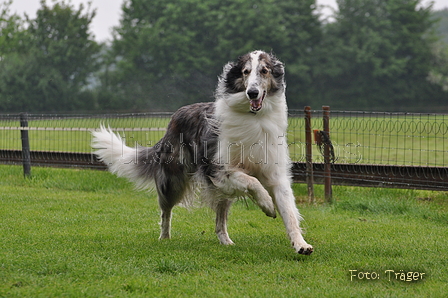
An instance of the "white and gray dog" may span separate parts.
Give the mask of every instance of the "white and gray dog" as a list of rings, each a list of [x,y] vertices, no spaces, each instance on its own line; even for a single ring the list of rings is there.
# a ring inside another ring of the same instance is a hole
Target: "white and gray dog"
[[[183,107],[173,114],[165,135],[154,147],[141,147],[131,148],[125,145],[120,136],[103,127],[93,133],[92,147],[96,149],[95,153],[109,168],[110,172],[129,179],[141,188],[156,187],[161,214],[161,230],[160,239],[170,238],[171,217],[172,209],[176,204],[187,201],[196,196],[195,185],[201,189],[200,197],[216,211],[216,234],[222,244],[227,245],[234,244],[227,233],[227,219],[230,206],[237,198],[248,196],[270,217],[276,217],[276,210],[280,213],[293,247],[297,253],[308,255],[313,252],[313,247],[304,240],[299,224],[301,217],[295,204],[295,199],[291,187],[290,160],[286,141],[287,119],[287,107],[285,95],[284,66],[274,55],[261,51],[254,51],[238,58],[237,62],[230,62],[224,66],[215,94],[216,102],[198,103]]]

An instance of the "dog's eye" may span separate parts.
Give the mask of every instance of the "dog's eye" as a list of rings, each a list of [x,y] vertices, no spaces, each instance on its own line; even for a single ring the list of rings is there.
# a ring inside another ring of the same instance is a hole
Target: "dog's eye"
[[[246,69],[244,69],[243,72],[244,75],[248,75],[250,72],[250,70]]]
[[[264,74],[268,74],[268,72],[269,72],[267,68],[262,68],[261,73]]]

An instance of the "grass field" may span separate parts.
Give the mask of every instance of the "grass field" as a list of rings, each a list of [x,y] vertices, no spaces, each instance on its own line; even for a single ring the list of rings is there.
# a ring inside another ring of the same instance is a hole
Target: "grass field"
[[[307,230],[306,238],[316,249],[311,256],[296,255],[290,247],[281,220],[268,218],[250,202],[237,202],[232,209],[229,222],[229,233],[237,245],[229,247],[220,245],[214,234],[214,214],[207,208],[175,208],[173,222],[173,239],[159,242],[158,209],[154,194],[135,191],[129,183],[106,172],[68,169],[34,168],[32,179],[23,179],[21,166],[0,166],[0,297],[350,297],[445,297],[448,292],[448,193],[404,190],[334,187],[335,204],[331,206],[323,204],[308,205],[304,196],[306,187],[302,185],[294,185],[299,207],[305,219],[302,226]],[[322,197],[322,189],[316,188],[317,197]]]

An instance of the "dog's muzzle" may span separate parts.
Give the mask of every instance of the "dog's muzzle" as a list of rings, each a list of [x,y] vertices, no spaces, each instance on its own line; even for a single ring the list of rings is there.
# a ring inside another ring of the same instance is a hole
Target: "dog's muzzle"
[[[250,106],[251,112],[257,112],[261,110],[262,108],[263,101],[265,97],[266,93],[264,90],[260,97],[259,91],[256,89],[250,89],[247,91],[247,95],[250,101]]]

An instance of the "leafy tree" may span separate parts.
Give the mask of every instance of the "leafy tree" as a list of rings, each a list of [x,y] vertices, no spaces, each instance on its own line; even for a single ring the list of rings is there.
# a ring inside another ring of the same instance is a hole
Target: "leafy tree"
[[[437,42],[431,45],[432,56],[432,68],[429,73],[428,79],[431,83],[436,84],[442,87],[443,91],[448,92],[448,45],[443,42]]]
[[[8,12],[12,0],[7,0],[0,4],[0,111],[65,111],[86,109],[119,110],[173,110],[184,104],[212,100],[217,77],[225,63],[244,53],[257,49],[274,52],[286,65],[287,95],[290,108],[301,108],[306,104],[318,109],[321,104],[330,104],[333,109],[370,109],[407,110],[411,107],[443,105],[448,98],[448,47],[441,41],[437,41],[432,31],[437,18],[432,17],[431,7],[422,5],[420,0],[339,0],[334,22],[323,25],[316,10],[315,0],[261,0],[257,1],[237,0],[126,0],[122,7],[123,12],[120,26],[114,29],[114,40],[109,50],[97,44],[88,29],[96,12],[81,5],[76,9],[70,2],[60,1],[49,6],[42,0],[36,19],[21,18]],[[92,73],[98,74],[101,84],[92,91]],[[435,15],[443,18],[447,11]]]
[[[88,74],[93,70],[89,65],[94,65],[96,60],[95,55],[100,49],[88,30],[91,22],[95,15],[95,11],[83,13],[84,6],[81,4],[77,10],[65,2],[57,3],[52,7],[47,6],[45,0],[41,1],[42,7],[38,10],[36,19],[32,20],[28,20],[29,26],[28,31],[33,38],[33,42],[36,48],[39,49],[39,55],[45,64],[52,68],[57,69],[61,76],[63,81],[67,83],[72,87],[81,87],[85,85]]]
[[[407,109],[412,105],[417,106],[427,104],[428,96],[433,96],[439,87],[431,84],[427,79],[431,68],[431,45],[434,41],[434,36],[431,31],[434,22],[431,18],[431,7],[425,7],[421,5],[419,0],[338,0],[339,10],[336,16],[336,22],[326,26],[325,36],[321,56],[320,65],[326,65],[326,68],[321,67],[316,75],[320,99],[332,103],[334,107],[345,109],[363,108],[388,109]]]
[[[435,29],[436,31],[445,43],[448,44],[448,8],[446,8],[441,10],[435,11],[434,12],[432,16],[437,22],[435,25]]]
[[[93,39],[88,30],[95,12],[83,12],[84,8],[81,4],[78,9],[65,2],[55,3],[53,7],[47,6],[46,1],[42,0],[41,7],[37,12],[36,20],[26,17],[27,29],[21,36],[26,38],[14,43],[24,45],[21,51],[7,54],[0,63],[0,92],[1,110],[6,111],[66,111],[89,107],[86,102],[82,102],[84,95],[83,89],[86,85],[89,74],[97,69],[96,56],[100,48]]]
[[[13,0],[9,0],[2,3],[0,3],[0,58],[3,59],[6,54],[17,52],[23,49],[23,40],[24,36],[23,27],[23,21],[16,15],[10,15],[10,6]]]
[[[287,73],[289,100],[293,103],[306,94],[311,81],[311,54],[320,37],[320,23],[315,12],[315,0],[298,1],[292,0],[279,1],[267,0],[256,1],[238,0],[186,0],[182,1],[168,0],[129,0],[124,3],[121,24],[115,31],[112,56],[117,58],[114,72],[112,68],[102,80],[108,80],[107,88],[110,94],[116,94],[103,103],[111,108],[156,109],[173,109],[187,103],[211,100],[217,76],[225,63],[247,52],[257,49],[272,51],[287,64]]]
[[[434,27],[439,36],[441,40],[431,44],[431,48],[432,68],[429,74],[429,81],[435,84],[439,84],[446,93],[448,90],[448,9],[442,9],[444,10],[435,11],[432,16],[437,22]]]

